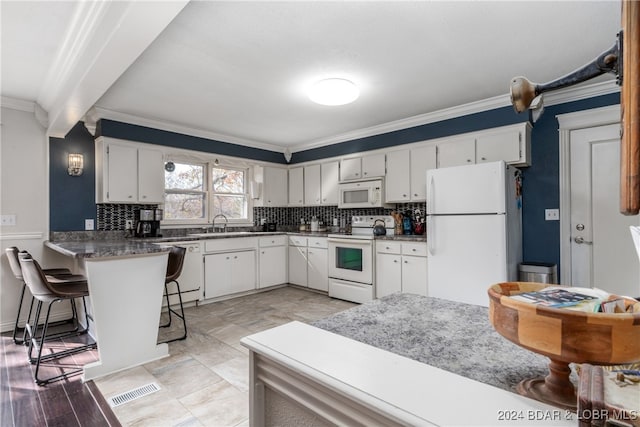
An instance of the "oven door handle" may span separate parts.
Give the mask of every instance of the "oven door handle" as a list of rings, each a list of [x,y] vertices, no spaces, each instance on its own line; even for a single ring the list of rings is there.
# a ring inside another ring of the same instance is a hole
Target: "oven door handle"
[[[328,238],[327,241],[331,243],[347,245],[355,245],[363,247],[367,246],[371,246],[373,240],[368,240],[350,239]]]

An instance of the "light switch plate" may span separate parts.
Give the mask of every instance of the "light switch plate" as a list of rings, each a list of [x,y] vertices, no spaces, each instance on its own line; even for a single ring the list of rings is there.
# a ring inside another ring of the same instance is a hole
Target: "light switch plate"
[[[16,224],[16,215],[10,214],[8,215],[1,215],[0,218],[0,225],[5,226],[15,226]]]
[[[548,221],[558,221],[559,219],[559,209],[545,209],[545,220]]]
[[[85,219],[85,230],[90,231],[90,230],[94,230],[94,219]]]

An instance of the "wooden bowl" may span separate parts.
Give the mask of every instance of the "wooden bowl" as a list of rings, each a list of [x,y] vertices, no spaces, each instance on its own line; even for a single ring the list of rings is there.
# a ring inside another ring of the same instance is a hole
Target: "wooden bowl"
[[[538,291],[551,285],[531,282],[507,282],[493,285],[489,289],[489,319],[496,331],[509,340],[522,347],[550,358],[550,373],[545,379],[527,379],[520,383],[517,388],[519,393],[554,405],[569,409],[576,409],[576,395],[575,388],[569,378],[570,371],[569,363],[588,363],[596,365],[608,365],[632,363],[640,361],[640,312],[615,314],[601,313],[592,313],[542,306],[509,298],[510,295],[526,292]]]

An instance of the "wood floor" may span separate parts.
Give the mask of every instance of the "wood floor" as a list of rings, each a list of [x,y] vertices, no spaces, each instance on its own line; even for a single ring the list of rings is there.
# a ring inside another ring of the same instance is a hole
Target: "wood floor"
[[[26,347],[14,344],[10,333],[0,334],[0,426],[6,427],[45,426],[87,426],[96,427],[121,425],[93,382],[82,383],[80,374],[43,386],[35,385],[32,372],[34,368],[27,360]],[[62,362],[68,365],[72,363],[82,365],[97,359],[97,351],[93,350],[65,358]],[[59,366],[40,369],[45,376],[63,369]],[[76,345],[73,339],[56,342],[58,346],[70,347]]]

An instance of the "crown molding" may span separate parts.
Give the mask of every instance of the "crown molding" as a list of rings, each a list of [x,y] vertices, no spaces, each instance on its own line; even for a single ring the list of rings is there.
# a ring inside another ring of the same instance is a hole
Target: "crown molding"
[[[49,123],[48,116],[48,112],[41,107],[37,102],[3,96],[1,96],[0,104],[2,107],[24,112],[33,113],[36,119],[42,127],[47,128]]]
[[[0,100],[0,104],[3,108],[7,108],[15,110],[33,113],[35,112],[35,102],[16,98],[13,98],[5,96],[1,96]]]
[[[505,107],[511,106],[510,96],[506,94],[436,111],[344,133],[331,137],[314,140],[307,143],[299,144],[288,148],[293,153],[320,147],[405,129]],[[161,121],[94,106],[90,111],[90,122],[94,123],[101,118],[193,136],[234,144],[277,152],[285,152],[287,147],[227,135],[199,128],[190,127],[173,122]],[[621,91],[614,80],[605,82],[568,88],[545,94],[544,104],[548,106],[571,102]]]
[[[291,147],[291,152],[296,152],[372,136],[418,126],[504,107],[511,106],[510,96],[506,94],[437,111],[423,114],[345,133],[327,138],[319,139]],[[544,103],[547,106],[555,105],[613,93],[621,91],[615,80],[605,82],[568,88],[545,94]]]
[[[112,120],[130,124],[148,127],[156,129],[188,135],[233,144],[267,150],[277,152],[285,152],[285,147],[227,135],[199,128],[191,127],[168,121],[161,121],[131,114],[116,111],[94,106],[91,110],[94,123],[98,118]]]

